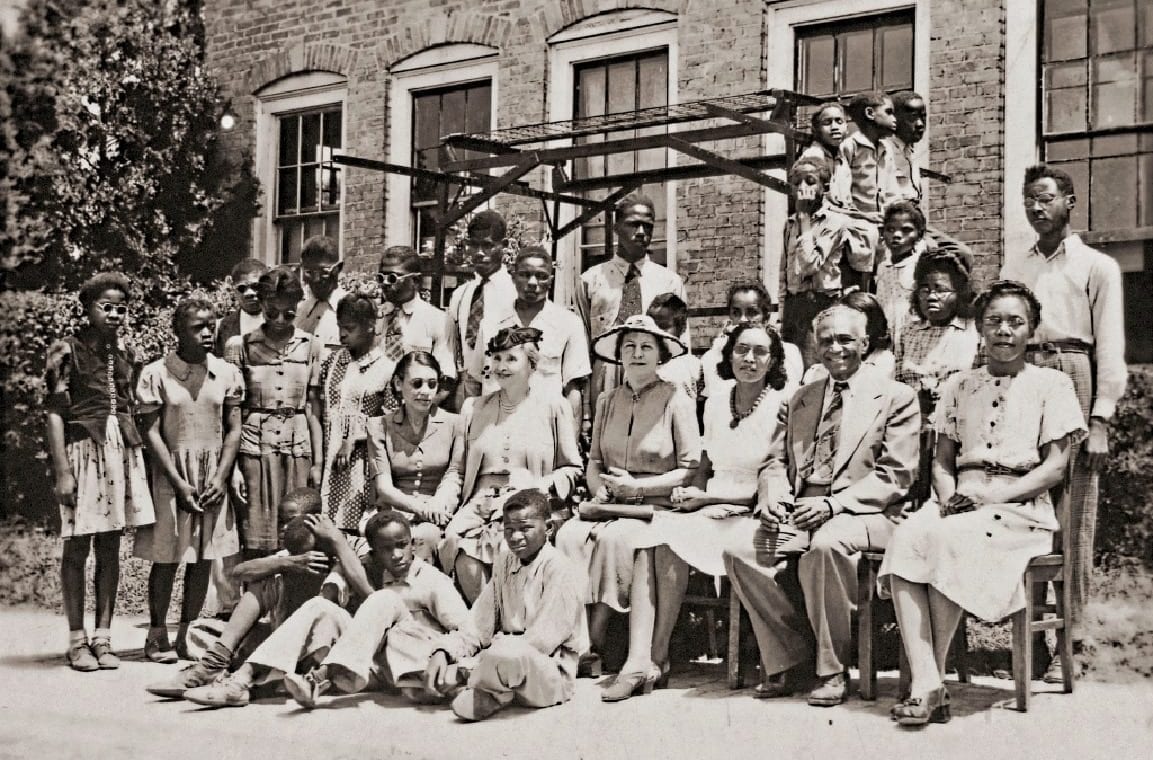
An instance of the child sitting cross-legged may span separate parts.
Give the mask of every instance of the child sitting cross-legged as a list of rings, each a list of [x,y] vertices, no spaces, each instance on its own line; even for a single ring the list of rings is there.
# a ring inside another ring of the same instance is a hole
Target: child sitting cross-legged
[[[153,695],[173,699],[182,698],[188,690],[210,684],[236,664],[240,663],[307,601],[322,592],[335,600],[340,591],[331,584],[324,583],[333,563],[330,555],[355,560],[355,548],[334,528],[328,531],[331,521],[320,519],[321,502],[316,489],[300,488],[287,494],[278,506],[282,550],[272,556],[254,559],[237,565],[232,572],[233,579],[245,585],[245,591],[225,626],[218,636],[199,621],[193,624],[189,644],[190,648],[200,648],[196,661],[169,680],[146,687]],[[338,541],[327,540],[325,536],[334,536]]]
[[[449,696],[458,689],[458,675],[451,666],[475,656],[465,688],[457,693],[451,705],[457,717],[470,721],[483,720],[515,701],[531,707],[548,707],[565,702],[573,696],[579,653],[588,650],[583,608],[587,584],[582,571],[547,541],[549,505],[546,495],[537,489],[525,489],[512,494],[504,504],[503,531],[505,543],[493,563],[492,576],[473,606],[468,621],[460,630],[447,633],[436,643],[425,673],[425,688],[431,696]]]
[[[302,675],[286,671],[285,682],[290,694],[299,705],[312,710],[317,704],[317,699],[333,687],[346,694],[381,687],[399,688],[403,695],[417,702],[428,701],[422,686],[422,676],[442,635],[460,628],[466,623],[469,612],[452,580],[423,559],[415,557],[410,524],[405,514],[395,511],[382,511],[370,518],[364,530],[371,550],[363,560],[364,569],[371,585],[377,590],[361,603],[350,621],[343,621],[340,635],[320,664]]]

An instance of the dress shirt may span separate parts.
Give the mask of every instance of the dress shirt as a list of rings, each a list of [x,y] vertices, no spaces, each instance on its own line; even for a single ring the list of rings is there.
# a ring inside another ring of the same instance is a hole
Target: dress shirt
[[[455,290],[451,296],[447,314],[448,336],[455,358],[458,348],[463,368],[475,366],[478,362],[475,352],[483,355],[479,362],[482,366],[485,345],[480,341],[486,327],[515,313],[516,289],[509,271],[502,266],[488,278],[484,285],[484,310],[474,349],[469,347],[465,336],[473,294],[483,279],[478,275]],[[495,330],[489,329],[488,335],[495,334]]]
[[[914,159],[914,146],[907,144],[897,135],[893,135],[886,139],[890,145],[893,167],[892,181],[888,187],[883,189],[883,197],[882,201],[886,207],[895,201],[904,200],[920,202],[921,198],[921,177],[919,169]]]
[[[1030,342],[1042,343],[1047,341],[1080,340],[1092,345],[1095,362],[1095,393],[1090,415],[1107,419],[1113,416],[1118,401],[1124,395],[1127,379],[1123,307],[1123,284],[1119,266],[1111,257],[1084,244],[1076,234],[1065,238],[1051,256],[1046,257],[1035,246],[1023,255],[1007,257],[1000,277],[1022,282],[1032,290],[1042,305],[1042,321]]]
[[[378,323],[378,335],[387,336],[388,319],[397,318],[400,322],[401,336],[405,352],[422,351],[432,353],[437,360],[444,375],[455,378],[456,374],[455,361],[452,348],[449,343],[445,312],[429,303],[418,295],[398,306],[388,303],[384,303],[385,314]]]
[[[617,254],[609,260],[590,268],[581,275],[581,285],[578,290],[577,307],[591,338],[595,338],[614,326],[622,298],[624,284],[630,263]],[[673,292],[687,302],[687,293],[682,279],[669,269],[654,262],[646,255],[634,263],[638,269],[641,289],[641,313],[645,313],[656,296],[666,292]],[[688,345],[688,329],[680,338]]]
[[[540,330],[542,334],[537,368],[532,377],[533,387],[561,394],[565,386],[572,381],[589,376],[591,372],[589,345],[581,319],[575,314],[549,300],[527,326]],[[490,374],[490,358],[483,352],[474,352],[474,365],[468,368],[469,375],[483,380],[482,394],[498,392],[499,386]],[[523,326],[514,306],[514,312],[483,327],[477,340],[485,343],[502,328]]]
[[[789,218],[785,227],[783,254],[787,293],[793,294],[811,291],[822,292],[841,289],[842,283],[840,263],[841,253],[839,228],[829,219],[826,209],[822,207],[812,214],[809,233],[801,234],[795,214]]]
[[[916,285],[914,278],[916,267],[922,255],[931,248],[928,241],[923,238],[915,244],[912,253],[897,262],[893,262],[891,250],[882,242],[879,254],[875,279],[876,287],[876,296],[884,311],[893,345],[897,345],[903,325],[915,316],[912,310],[912,298]]]
[[[884,200],[892,185],[895,172],[891,147],[883,140],[874,143],[860,131],[856,131],[844,140],[840,147],[840,157],[835,167],[830,190],[833,199],[844,208],[867,214],[881,214],[884,209]]]
[[[339,330],[336,317],[336,306],[349,293],[337,286],[327,299],[321,300],[310,294],[298,307],[295,322],[296,327],[316,337],[319,341],[322,361],[334,350],[340,347]]]

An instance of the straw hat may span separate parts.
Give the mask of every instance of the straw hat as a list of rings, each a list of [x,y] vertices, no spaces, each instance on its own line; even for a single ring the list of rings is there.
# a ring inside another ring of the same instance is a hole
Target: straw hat
[[[595,338],[592,344],[592,350],[595,356],[603,361],[616,364],[621,363],[617,357],[620,338],[625,332],[642,332],[652,335],[664,344],[671,360],[687,353],[687,349],[678,338],[660,329],[649,315],[635,315],[628,318],[621,324],[613,327]]]

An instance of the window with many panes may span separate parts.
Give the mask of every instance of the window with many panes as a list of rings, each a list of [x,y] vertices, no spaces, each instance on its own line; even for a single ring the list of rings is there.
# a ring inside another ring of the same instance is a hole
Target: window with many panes
[[[491,111],[492,85],[489,79],[437,88],[412,92],[412,166],[437,171],[445,160],[440,148],[442,138],[453,133],[488,132],[491,127]],[[435,246],[435,228],[433,217],[438,201],[439,187],[437,183],[414,178],[410,197],[414,248],[430,255]],[[457,150],[457,159],[462,160],[483,155],[463,150]],[[450,200],[457,191],[456,186],[449,186]]]
[[[1065,169],[1073,178],[1080,198],[1072,219],[1073,228],[1101,233],[1124,230],[1129,238],[1153,238],[1153,135],[1148,131],[1153,124],[1153,4],[1145,0],[1045,0],[1042,5],[1043,20],[1042,33],[1042,127],[1044,160]]]
[[[278,143],[276,177],[276,212],[274,220],[277,232],[279,256],[282,263],[298,263],[303,242],[311,236],[322,234],[340,240],[340,206],[342,190],[342,169],[332,162],[333,152],[342,148],[342,110],[337,106],[277,115]]]
[[[668,105],[669,85],[669,55],[667,46],[650,50],[574,64],[574,118],[582,118]],[[668,163],[667,149],[653,148],[578,159],[573,164],[574,179],[594,178],[664,168]],[[611,256],[612,244],[603,213],[581,227],[579,241],[581,271]],[[667,195],[663,184],[651,184],[640,188],[655,204],[656,220],[650,252],[654,261],[667,265],[668,216]],[[666,131],[665,126],[610,133],[608,139],[638,137]],[[578,144],[603,141],[607,136],[596,135],[577,139]],[[604,198],[610,190],[597,190],[586,195],[593,198]]]
[[[914,14],[911,9],[902,11],[798,27],[796,31],[795,91],[826,99],[837,98],[845,102],[853,95],[866,90],[879,90],[890,93],[912,88],[914,63]],[[800,125],[806,125],[812,109],[803,109],[798,118]]]

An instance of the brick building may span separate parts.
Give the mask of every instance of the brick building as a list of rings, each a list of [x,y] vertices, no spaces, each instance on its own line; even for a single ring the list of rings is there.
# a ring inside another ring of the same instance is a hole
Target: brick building
[[[1130,358],[1153,360],[1153,336],[1139,327],[1153,287],[1153,134],[1153,10],[1141,0],[494,0],[346,0],[334,2],[203,0],[208,64],[227,90],[238,120],[229,140],[253,156],[265,190],[264,213],[253,225],[252,254],[272,262],[294,259],[305,236],[321,231],[338,236],[351,267],[370,267],[388,244],[430,245],[430,188],[409,178],[330,164],[333,152],[434,169],[442,159],[435,147],[444,134],[556,120],[779,87],[821,96],[845,95],[864,89],[915,89],[928,97],[930,117],[920,163],[952,176],[951,184],[931,182],[926,202],[930,223],[969,243],[977,253],[979,279],[995,277],[1003,252],[1023,251],[1033,240],[1019,198],[1023,169],[1040,158],[1061,163],[1076,177],[1080,200],[1073,223],[1120,261],[1126,276]],[[686,279],[695,306],[720,305],[729,278],[756,273],[775,286],[786,198],[737,177],[725,176],[646,187],[659,204],[658,252]],[[582,266],[603,251],[604,229],[593,222],[558,244],[560,299]],[[661,148],[588,161],[569,170],[587,176],[663,166],[686,159]],[[781,139],[766,135],[712,146],[733,157],[779,152]],[[540,219],[540,206],[530,200],[500,195],[495,206],[530,222]],[[540,188],[550,180],[540,169],[528,178]]]

